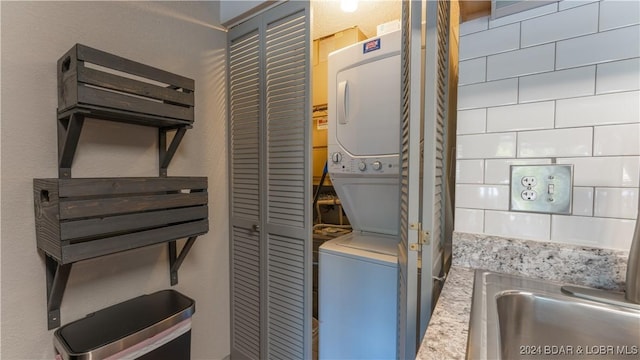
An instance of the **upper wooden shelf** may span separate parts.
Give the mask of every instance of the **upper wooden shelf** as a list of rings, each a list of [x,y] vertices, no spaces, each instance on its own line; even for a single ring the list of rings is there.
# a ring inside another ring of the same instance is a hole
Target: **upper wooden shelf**
[[[58,165],[60,178],[70,178],[72,164],[85,117],[155,127],[159,128],[159,154],[160,176],[167,176],[167,168],[187,129],[191,128],[194,121],[194,80],[83,45],[77,43],[57,61],[58,97]],[[177,131],[172,140],[168,144],[166,135],[168,131]]]
[[[77,43],[57,61],[58,81],[58,119],[66,119],[73,115],[85,116],[100,119],[164,128],[190,127],[194,121],[194,98],[195,82],[191,79],[127,59]]]

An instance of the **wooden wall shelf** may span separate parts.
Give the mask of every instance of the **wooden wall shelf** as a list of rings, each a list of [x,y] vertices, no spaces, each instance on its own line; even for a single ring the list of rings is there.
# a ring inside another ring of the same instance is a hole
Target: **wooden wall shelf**
[[[37,246],[45,255],[46,265],[48,329],[60,327],[60,306],[72,265],[76,262],[142,247],[164,243],[168,244],[171,286],[177,284],[179,268],[198,236],[208,232],[207,177],[167,177],[167,169],[187,130],[191,128],[194,121],[194,80],[82,45],[77,43],[57,61],[58,83],[58,178],[34,179],[34,200]],[[71,178],[71,169],[85,118],[90,118],[158,128],[158,148],[159,177],[131,178]],[[176,240],[187,238],[179,254]],[[169,131],[176,131],[171,141],[167,141]]]
[[[82,111],[104,119],[157,127],[179,127],[192,124],[194,120],[194,80],[83,45],[77,44],[58,60],[58,112],[62,118],[75,111]]]
[[[62,265],[140,247],[203,234],[208,231],[207,178],[201,177],[168,177],[160,178],[34,179],[34,193],[37,243],[38,247]]]
[[[160,177],[153,178],[34,179],[34,195],[37,247],[45,253],[47,260],[47,275],[48,321],[50,329],[60,326],[59,308],[72,265],[76,262],[142,247],[169,242],[170,281],[173,286],[178,282],[178,269],[198,236],[208,232],[208,198],[206,177]],[[188,238],[181,252],[177,253],[176,240]]]

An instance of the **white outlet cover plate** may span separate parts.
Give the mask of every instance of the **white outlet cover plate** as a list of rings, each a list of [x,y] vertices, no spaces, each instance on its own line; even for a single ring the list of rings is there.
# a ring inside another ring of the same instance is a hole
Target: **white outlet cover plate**
[[[557,214],[572,214],[573,174],[573,165],[554,165],[511,165],[510,194],[510,204],[509,209],[512,211]],[[535,191],[536,195],[533,200],[527,200],[523,193],[525,191]],[[524,186],[523,178],[535,178],[534,186]]]

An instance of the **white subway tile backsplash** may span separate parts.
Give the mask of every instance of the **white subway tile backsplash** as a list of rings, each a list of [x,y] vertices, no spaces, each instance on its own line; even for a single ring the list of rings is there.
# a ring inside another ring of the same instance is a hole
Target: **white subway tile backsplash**
[[[640,122],[640,91],[628,92],[600,95],[561,100],[556,101],[556,127],[570,127],[600,125],[612,124],[635,123]]]
[[[505,105],[516,104],[518,100],[518,79],[509,79],[462,86],[458,87],[458,110]]]
[[[594,194],[594,188],[590,187],[574,187],[573,189],[572,210],[572,214],[578,216],[593,216]]]
[[[519,89],[519,103],[538,101],[550,100],[582,96],[593,95],[595,91],[595,66],[591,66],[552,72],[527,76],[520,78]]]
[[[596,188],[595,197],[594,216],[599,217],[623,218],[628,219],[636,219],[638,211],[638,188]]]
[[[518,134],[518,157],[561,157],[592,156],[592,142],[593,132],[591,127],[579,128],[550,130],[522,132]]]
[[[640,58],[636,58],[626,60],[600,64],[597,65],[596,82],[596,94],[637,90],[640,90]]]
[[[463,135],[458,135],[456,147],[457,155],[457,159],[475,159],[498,158],[514,158],[516,151],[516,133],[497,133],[495,134]]]
[[[459,72],[458,85],[463,85],[481,82],[484,82],[486,79],[486,57],[478,58],[459,62]]]
[[[554,70],[555,58],[555,44],[552,43],[539,46],[489,56],[487,62],[487,80],[493,80],[538,73]]]
[[[640,182],[640,157],[636,156],[627,156],[623,157],[601,157],[579,158],[561,158],[557,159],[557,163],[562,164],[574,164],[574,186],[620,187],[638,187]]]
[[[509,195],[510,193],[508,185],[480,185],[458,184],[456,187],[456,207],[463,208],[501,210],[507,210],[509,205]]]
[[[600,3],[600,17],[599,26],[601,31],[640,23],[640,1],[634,0],[629,1],[613,0],[605,0]]]
[[[552,163],[550,159],[487,159],[485,162],[485,176],[484,180],[485,184],[510,184],[510,165],[527,165],[548,164]]]
[[[505,26],[461,36],[459,47],[459,60],[465,60],[488,55],[517,49],[519,47],[520,29],[520,23]]]
[[[557,42],[556,55],[556,69],[562,69],[605,62],[632,58],[640,56],[640,26],[631,26],[627,27],[562,41]]]
[[[606,126],[598,126],[594,128],[594,156],[625,155],[640,155],[640,123],[633,124]]]
[[[640,185],[640,0],[565,0],[493,20],[486,17],[466,22],[460,26],[456,164],[456,231],[628,250],[636,216]],[[510,165],[550,164],[554,160],[559,164],[574,164],[573,204],[571,216],[508,212]]]
[[[554,2],[550,4],[534,8],[529,10],[517,12],[517,13],[499,18],[494,20],[489,20],[489,27],[492,28],[505,25],[540,16],[556,12],[558,8],[558,4]]]
[[[525,239],[542,240],[550,240],[550,235],[551,215],[509,212],[495,211],[485,211],[485,221],[484,232],[487,234],[508,237],[513,237]]]
[[[598,1],[599,0],[565,0],[559,2],[559,9],[560,11],[576,7],[581,6]]]
[[[552,100],[545,102],[540,102],[514,105],[489,108],[487,114],[487,125],[486,123],[487,132],[497,132],[542,129],[550,129],[554,128],[555,104]]]
[[[521,34],[521,46],[526,47],[574,37],[597,32],[598,28],[598,3],[587,5],[528,20],[522,21]]]
[[[477,184],[482,184],[484,180],[484,160],[460,160],[456,161],[456,183]]]
[[[471,134],[484,133],[486,126],[486,109],[482,108],[482,109],[467,110],[459,111],[457,113],[457,134]]]
[[[483,17],[461,23],[459,29],[459,35],[462,36],[481,31],[489,29],[488,28],[489,17]]]
[[[604,248],[616,249],[628,251],[634,231],[635,220],[628,220],[590,217],[572,216],[552,215],[551,240],[555,242],[569,243],[579,245],[583,245]]]
[[[459,232],[476,233],[482,233],[484,224],[484,210],[468,209],[460,208],[456,208],[455,213],[455,220],[454,227],[455,231]]]

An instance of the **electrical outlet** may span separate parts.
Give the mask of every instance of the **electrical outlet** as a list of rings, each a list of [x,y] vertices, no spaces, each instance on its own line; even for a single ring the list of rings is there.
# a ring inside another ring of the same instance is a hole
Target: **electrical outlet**
[[[538,184],[537,183],[536,177],[532,176],[523,176],[521,180],[521,184],[526,187],[532,187]]]
[[[535,191],[531,190],[524,190],[521,194],[522,199],[524,200],[531,201],[535,201],[537,197],[537,193]]]
[[[509,209],[514,211],[561,214],[571,214],[572,209],[573,165],[511,165],[511,193]]]

